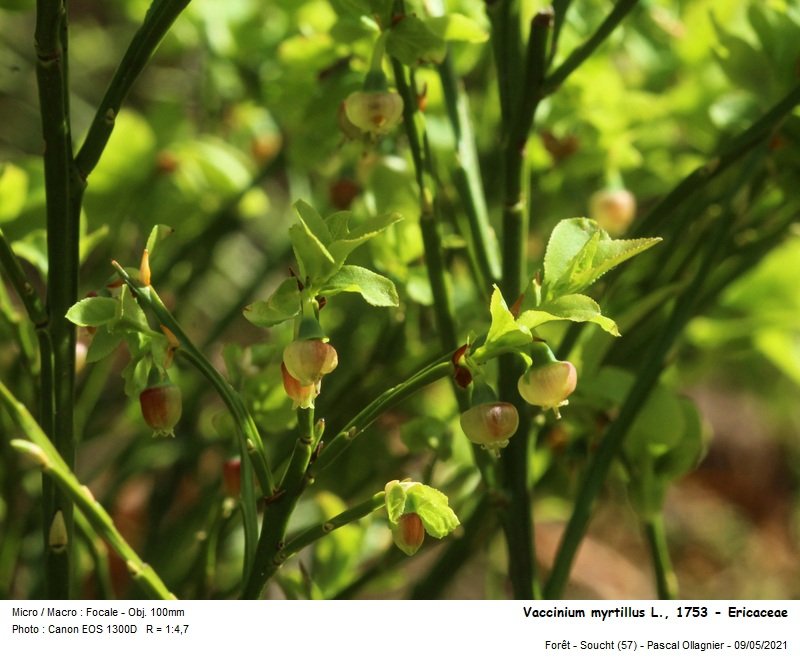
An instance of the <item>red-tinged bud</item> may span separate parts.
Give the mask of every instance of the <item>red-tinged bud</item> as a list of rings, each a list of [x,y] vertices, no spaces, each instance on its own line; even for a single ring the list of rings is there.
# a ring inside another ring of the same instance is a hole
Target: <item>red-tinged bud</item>
[[[630,191],[623,189],[607,189],[596,192],[591,196],[589,204],[591,217],[597,222],[599,226],[613,236],[622,235],[628,228],[636,215],[636,199]]]
[[[469,347],[467,343],[455,350],[451,358],[454,368],[454,381],[462,388],[467,388],[472,382],[472,375],[469,369],[466,365],[465,355]]]
[[[283,358],[287,372],[303,386],[316,385],[323,376],[333,371],[338,366],[338,356],[336,350],[329,343],[319,339],[297,339],[292,342],[284,349]]]
[[[306,409],[314,407],[314,401],[319,392],[318,383],[304,386],[288,372],[285,363],[281,362],[281,370],[284,389],[286,393],[293,401],[293,408],[298,408]]]
[[[479,403],[460,415],[461,428],[469,440],[496,454],[501,449],[507,446],[510,438],[517,430],[519,423],[519,417],[518,412],[512,404],[505,402]]]
[[[395,545],[407,555],[411,556],[415,554],[423,544],[425,536],[425,530],[421,519],[419,515],[415,513],[405,513],[399,519],[397,525],[392,527],[392,534]]]
[[[350,94],[345,101],[344,109],[346,117],[350,123],[362,131],[374,136],[386,135],[402,121],[403,101],[401,96],[395,92],[385,91],[358,91]]]
[[[154,431],[154,435],[174,436],[174,427],[178,422],[182,413],[182,398],[180,388],[172,383],[166,383],[147,388],[141,392],[139,397],[142,414],[146,423]]]
[[[552,409],[555,414],[556,418],[560,418],[559,407],[569,404],[567,398],[575,390],[577,383],[577,372],[573,364],[567,361],[554,361],[545,363],[539,366],[535,364],[522,375],[518,382],[518,388],[521,395],[528,403],[541,407],[545,410]]]
[[[235,499],[240,496],[241,488],[241,458],[235,457],[225,462],[223,466],[223,483],[226,494],[230,497]]]

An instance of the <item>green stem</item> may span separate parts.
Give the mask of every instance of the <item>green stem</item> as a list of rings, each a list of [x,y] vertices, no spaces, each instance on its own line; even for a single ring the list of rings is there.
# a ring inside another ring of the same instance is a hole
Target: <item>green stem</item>
[[[405,381],[381,394],[371,403],[359,412],[330,442],[326,444],[318,459],[310,466],[309,473],[311,478],[323,470],[329,465],[365,430],[383,413],[426,386],[444,377],[452,375],[453,366],[449,356],[425,367]]]
[[[718,255],[725,243],[724,236],[730,225],[730,219],[726,214],[718,218],[717,225],[708,243],[709,247],[692,281],[676,301],[671,315],[659,336],[655,339],[650,352],[644,360],[634,383],[616,418],[608,428],[590,464],[577,497],[575,506],[560,543],[551,574],[545,588],[545,596],[552,599],[561,597],[568,579],[574,557],[588,526],[593,505],[613,461],[619,452],[627,432],[658,381],[663,367],[664,358],[691,317],[702,290],[702,285],[711,271]]]
[[[68,466],[74,465],[75,444],[73,426],[75,327],[65,319],[65,313],[77,298],[79,219],[71,210],[72,147],[67,103],[68,89],[65,43],[66,27],[66,8],[63,0],[37,0],[35,39],[37,59],[37,76],[44,145],[44,166],[47,222],[48,282],[46,302],[49,341],[42,346],[42,397],[50,416],[42,421]],[[71,501],[57,489],[50,479],[43,480],[43,518],[45,541],[45,571],[48,597],[56,599],[69,598],[72,566],[74,527]],[[47,542],[50,527],[59,511],[63,516],[66,527],[67,547],[54,550]]]
[[[591,56],[594,52],[614,30],[625,17],[637,4],[639,0],[619,0],[613,9],[591,37],[573,51],[562,64],[557,67],[546,79],[542,87],[543,96],[547,96],[553,92],[587,59]],[[560,26],[563,21],[559,21],[559,31]]]
[[[456,144],[456,160],[453,178],[464,206],[464,211],[467,218],[469,230],[465,237],[468,241],[472,258],[482,292],[487,295],[491,288],[491,284],[500,280],[500,268],[497,241],[490,223],[483,187],[475,139],[472,129],[468,99],[461,82],[457,77],[452,58],[449,53],[438,67],[446,107]]]
[[[289,519],[300,496],[311,481],[307,472],[315,441],[314,416],[314,409],[297,409],[298,437],[280,486],[273,501],[269,502],[265,510],[254,564],[242,594],[243,599],[254,599],[259,597],[266,583],[277,570],[282,562],[279,557],[280,553],[284,546],[284,539]]]
[[[31,323],[38,329],[46,327],[48,321],[44,306],[41,299],[30,282],[25,275],[24,271],[18,259],[1,228],[0,229],[0,266],[23,304]]]
[[[180,342],[180,350],[191,363],[203,374],[216,390],[228,408],[236,423],[237,428],[246,448],[245,454],[251,458],[262,492],[268,496],[275,492],[274,480],[267,459],[262,439],[253,419],[247,410],[240,396],[233,388],[194,345],[173,316],[165,306],[152,286],[145,287],[139,286],[117,262],[113,262],[113,266],[126,284],[136,295],[138,302],[153,313],[161,324],[168,328]]]
[[[133,578],[150,597],[164,599],[174,598],[153,569],[141,560],[115,527],[111,518],[105,510],[95,499],[88,487],[80,483],[58,450],[27,410],[0,381],[0,400],[10,416],[30,440],[11,440],[11,446],[31,459],[56,483],[67,498],[79,508],[97,534],[104,538],[126,563],[128,570]]]
[[[663,599],[676,599],[678,595],[678,581],[671,562],[664,524],[663,515],[659,513],[644,522],[644,529],[651,552],[656,579],[658,598]]]
[[[514,302],[522,292],[527,230],[523,182],[526,178],[524,160],[526,145],[541,94],[541,86],[546,68],[547,45],[553,17],[551,11],[537,13],[532,20],[525,67],[522,77],[526,83],[519,105],[513,109],[509,123],[504,125],[504,145],[505,155],[502,253],[503,257],[503,275],[501,289],[506,300]],[[529,408],[521,398],[517,388],[517,382],[523,371],[523,365],[514,355],[504,355],[499,358],[499,392],[501,400],[511,403],[520,411],[520,425],[502,455],[503,481],[509,500],[507,508],[501,514],[509,554],[509,572],[515,599],[529,599],[537,595],[538,586],[535,574],[533,528],[529,479],[530,419]],[[492,39],[497,40],[504,36],[493,32]]]
[[[116,599],[111,578],[109,564],[109,554],[105,543],[97,536],[89,523],[81,513],[75,516],[75,523],[79,534],[82,538],[88,551],[91,556],[95,571],[94,575],[96,580],[98,592],[97,598],[105,600],[112,600]]]
[[[134,36],[123,57],[99,106],[84,142],[75,159],[76,166],[83,180],[87,179],[99,160],[113,130],[116,117],[124,100],[133,84],[148,62],[166,33],[191,0],[153,0],[142,24]]]
[[[518,100],[522,85],[522,73],[520,64],[523,60],[522,49],[520,12],[518,0],[487,0],[487,12],[491,25],[491,43],[494,55],[497,74],[502,123],[503,127],[510,127],[513,123],[513,119],[519,107]]]
[[[800,102],[800,85],[797,85],[756,122],[737,136],[725,143],[725,147],[719,151],[719,155],[692,172],[670,191],[632,230],[631,235],[636,236],[651,235],[657,232],[674,214],[677,206],[726,170],[754,148],[764,143],[774,131],[776,127]]]
[[[312,525],[289,541],[276,557],[274,561],[282,563],[304,548],[337,529],[345,525],[360,519],[385,506],[385,491],[380,491],[367,500],[345,511],[322,524]]]

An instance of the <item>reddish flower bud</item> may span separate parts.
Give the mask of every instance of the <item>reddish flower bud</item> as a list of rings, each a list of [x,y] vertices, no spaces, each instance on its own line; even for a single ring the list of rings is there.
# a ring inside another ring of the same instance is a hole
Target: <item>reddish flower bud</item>
[[[350,94],[345,101],[345,114],[350,123],[366,133],[376,136],[387,134],[399,124],[402,119],[403,105],[403,98],[395,92],[385,91],[358,91]]]
[[[589,204],[591,217],[605,230],[612,236],[621,235],[628,229],[636,214],[636,200],[630,191],[623,189],[607,189],[596,192],[591,196]]]
[[[241,490],[241,458],[235,457],[225,462],[223,466],[223,483],[226,494],[232,498],[239,498]]]
[[[505,402],[479,403],[460,415],[460,423],[463,431],[470,441],[483,447],[497,454],[498,450],[508,445],[510,437],[516,432],[519,424],[519,417],[518,412],[512,404]]]
[[[314,407],[314,401],[319,392],[319,383],[304,386],[288,372],[285,363],[281,362],[281,369],[284,389],[286,393],[293,401],[293,408],[301,408],[305,409]]]
[[[180,388],[172,383],[166,383],[147,388],[141,392],[139,397],[142,414],[146,423],[154,431],[154,435],[174,436],[174,427],[180,419],[182,412],[182,400]]]
[[[521,376],[518,382],[518,389],[522,397],[530,404],[540,406],[545,410],[552,409],[555,414],[556,418],[560,418],[559,407],[568,404],[567,397],[575,390],[577,383],[577,373],[573,364],[567,361],[552,361],[539,366],[534,365]]]
[[[399,519],[397,525],[392,527],[392,534],[395,545],[406,554],[410,556],[414,555],[419,549],[424,542],[425,534],[425,530],[421,519],[419,515],[415,513],[405,513]]]
[[[328,343],[320,339],[297,339],[292,342],[284,349],[283,358],[287,372],[303,386],[317,384],[323,376],[333,371],[338,366],[338,356],[336,350]]]

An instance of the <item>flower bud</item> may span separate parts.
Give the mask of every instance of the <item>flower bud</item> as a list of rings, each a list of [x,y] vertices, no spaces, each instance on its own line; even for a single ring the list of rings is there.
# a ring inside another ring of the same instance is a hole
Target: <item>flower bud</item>
[[[328,343],[320,339],[297,339],[292,342],[284,349],[283,358],[287,372],[303,386],[316,385],[323,376],[333,371],[338,366],[338,356],[336,350]]]
[[[223,483],[226,494],[230,497],[236,499],[240,496],[241,488],[241,459],[237,457],[230,459],[223,464]]]
[[[284,389],[286,393],[293,401],[293,408],[298,408],[306,409],[314,407],[314,401],[319,392],[319,383],[304,386],[289,373],[284,362],[281,362],[281,370]]]
[[[180,419],[182,412],[182,398],[180,388],[172,383],[166,383],[147,388],[140,393],[140,405],[143,417],[148,426],[154,431],[154,435],[174,436],[174,427]]]
[[[387,134],[399,124],[402,119],[403,105],[403,98],[395,92],[385,91],[358,91],[350,94],[345,101],[345,114],[349,122],[364,132],[376,136]]]
[[[545,410],[552,409],[555,414],[556,418],[560,418],[559,407],[568,404],[567,397],[575,390],[577,383],[577,373],[573,364],[567,361],[551,361],[539,366],[535,365],[528,369],[520,378],[518,382],[518,389],[522,397],[530,404],[540,406]]]
[[[506,402],[479,403],[460,415],[461,428],[469,440],[497,454],[498,450],[507,446],[510,438],[517,430],[519,423],[519,417],[517,409],[511,404]]]
[[[613,236],[622,235],[628,228],[636,215],[636,201],[631,191],[621,189],[608,189],[597,191],[591,196],[589,204],[591,217],[597,222],[599,226]]]
[[[417,552],[423,543],[425,536],[425,530],[420,516],[416,513],[405,513],[399,519],[397,525],[392,527],[392,534],[395,545],[407,555],[412,556]]]

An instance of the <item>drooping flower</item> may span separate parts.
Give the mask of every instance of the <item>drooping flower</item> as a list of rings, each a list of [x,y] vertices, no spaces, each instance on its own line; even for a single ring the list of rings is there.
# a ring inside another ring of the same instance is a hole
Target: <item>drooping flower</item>
[[[403,99],[398,93],[386,90],[379,90],[375,91],[357,91],[350,94],[345,101],[344,105],[345,115],[348,121],[360,130],[373,136],[385,135],[394,129],[402,121],[403,105]]]
[[[323,376],[333,371],[338,365],[338,354],[331,344],[321,339],[296,339],[284,348],[283,359],[287,372],[303,386],[317,384]]]
[[[569,396],[575,389],[577,385],[577,370],[571,362],[554,360],[543,364],[534,364],[521,376],[518,382],[518,389],[522,397],[530,404],[542,407],[545,411],[552,409],[555,414],[556,418],[560,418],[559,407],[567,405]]]
[[[517,430],[519,423],[519,417],[517,409],[510,403],[497,401],[475,405],[460,415],[460,426],[469,440],[496,454],[501,449],[507,446],[510,438]]]
[[[139,396],[141,411],[144,419],[148,426],[154,431],[154,435],[174,436],[174,428],[182,415],[182,397],[180,388],[176,385],[171,383],[164,383],[144,389]]]

